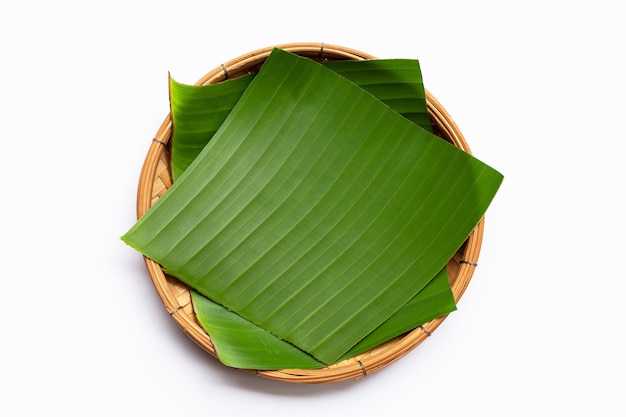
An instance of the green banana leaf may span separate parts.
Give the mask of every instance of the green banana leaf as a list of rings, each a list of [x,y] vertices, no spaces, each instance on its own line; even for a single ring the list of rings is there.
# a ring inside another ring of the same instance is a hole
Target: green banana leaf
[[[407,120],[353,83],[312,61],[275,49],[209,143],[162,198],[121,238],[128,244],[161,264],[167,271],[212,300],[327,364],[335,362],[420,292],[441,269],[479,221],[501,183],[502,176],[487,165],[448,144]]]
[[[210,335],[218,357],[223,364],[231,367],[261,370],[270,370],[291,368],[304,369],[317,369],[325,366],[303,351],[239,316],[192,289],[191,297],[195,313],[200,324]],[[344,355],[341,359],[346,359],[360,354],[431,320],[445,315],[456,309],[456,304],[448,282],[448,276],[445,267],[425,288],[397,312]]]
[[[175,81],[170,77],[169,82],[171,119],[173,128],[171,137],[172,147],[170,163],[173,181],[176,181],[179,176],[197,156],[224,121],[253,78],[253,74],[249,74],[212,85],[204,86],[194,86],[182,84]]]
[[[432,132],[432,123],[428,114],[421,70],[418,60],[406,59],[374,59],[361,61],[351,60],[341,60],[324,62],[323,65],[351,81],[380,100],[395,111],[428,131]]]
[[[191,292],[197,319],[203,327],[211,336],[219,358],[226,365],[239,368],[264,369],[276,369],[280,367],[312,369],[324,366],[296,347],[283,341],[259,327],[206,298],[196,291]],[[170,97],[172,116],[174,123],[172,150],[173,171],[181,173],[207,143],[226,117],[252,79],[253,73],[239,79],[232,79],[216,84],[204,86],[196,86],[181,84],[170,78]],[[397,112],[427,130],[432,131],[431,121],[428,115],[421,71],[417,60],[395,59],[391,60],[342,61],[326,62],[322,64],[355,83],[376,97]],[[436,278],[410,302],[349,352],[353,356],[364,352],[381,343],[429,321],[453,311],[456,307],[444,269],[442,279]],[[432,292],[439,290],[437,299]]]
[[[175,182],[178,177],[196,157],[222,124],[255,75],[249,74],[241,77],[227,80],[216,84],[201,86],[182,84],[170,77],[169,85],[171,117],[173,125],[171,159],[172,178]],[[322,64],[355,83],[372,94],[400,114],[431,132],[432,128],[426,105],[425,93],[419,61],[406,59],[393,59],[389,60],[337,61],[323,62]]]
[[[202,326],[210,335],[218,358],[225,365],[232,367],[246,369],[269,370],[293,368],[302,369],[317,369],[326,365],[317,361],[310,355],[285,341],[278,338],[264,329],[252,323],[202,295],[195,290],[191,290],[191,296],[195,314]]]
[[[398,311],[346,353],[341,359],[346,359],[355,356],[418,327],[434,319],[445,316],[456,309],[456,303],[448,281],[447,269],[443,268],[427,286],[417,294]]]

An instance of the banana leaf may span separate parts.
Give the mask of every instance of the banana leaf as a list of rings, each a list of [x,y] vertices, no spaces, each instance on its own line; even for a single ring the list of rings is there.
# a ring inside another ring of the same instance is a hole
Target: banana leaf
[[[210,335],[218,358],[223,364],[231,367],[248,369],[269,370],[293,368],[302,369],[317,369],[326,365],[317,361],[310,355],[285,341],[278,338],[264,329],[252,323],[211,300],[192,289],[191,296],[195,314],[202,326]]]
[[[199,323],[210,335],[218,357],[223,364],[233,367],[261,370],[270,370],[291,368],[304,369],[316,369],[326,366],[303,351],[212,301],[196,291],[192,290],[191,295],[194,310]],[[425,288],[397,312],[344,355],[341,359],[346,359],[360,354],[431,320],[445,315],[456,309],[456,304],[448,282],[448,276],[445,267]]]
[[[253,74],[249,74],[212,85],[202,86],[194,86],[178,83],[170,77],[169,82],[171,119],[173,128],[171,137],[172,147],[170,164],[171,166],[172,178],[175,182],[179,176],[197,156],[224,121],[253,78]]]
[[[444,266],[485,212],[503,178],[497,171],[412,123],[355,84],[318,63],[275,49],[218,130],[170,189],[121,239],[161,265],[170,273],[210,299],[327,364],[334,363],[420,292]]]
[[[436,318],[442,317],[456,310],[456,303],[448,281],[447,269],[443,268],[424,289],[417,294],[398,311],[346,353],[341,359],[346,359],[360,354],[381,344],[418,327]]]
[[[237,368],[266,369],[288,368],[315,369],[324,365],[296,347],[284,341],[208,299],[196,291],[192,291],[192,300],[197,319],[206,331],[210,334],[218,356],[224,364]],[[212,85],[200,86],[181,84],[170,77],[170,102],[174,126],[172,144],[172,168],[177,177],[197,155],[219,127],[252,79],[253,73],[238,79],[232,79]],[[417,60],[396,59],[392,60],[343,61],[323,62],[322,64],[360,86],[400,114],[427,130],[432,131],[431,121],[428,115],[421,71]],[[383,342],[456,309],[455,301],[448,283],[445,268],[438,276],[398,312],[349,351],[350,356],[355,356]]]
[[[412,121],[426,130],[432,133],[432,124],[428,114],[421,70],[418,60],[408,59],[374,59],[361,61],[349,60],[343,60],[324,62],[323,65],[358,85],[364,90],[370,93],[401,115]]]
[[[175,182],[179,176],[196,157],[222,124],[253,78],[255,74],[249,74],[210,85],[199,86],[180,83],[170,77],[169,81],[171,118],[173,125],[171,159],[172,178]],[[322,64],[355,83],[372,94],[400,114],[427,130],[432,132],[432,125],[427,111],[424,88],[419,61],[405,59],[355,61],[353,60],[324,62]]]

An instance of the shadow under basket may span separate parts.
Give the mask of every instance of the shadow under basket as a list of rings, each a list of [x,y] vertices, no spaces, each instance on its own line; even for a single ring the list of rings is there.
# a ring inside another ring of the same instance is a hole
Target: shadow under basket
[[[314,370],[288,369],[267,371],[244,369],[242,370],[265,378],[295,383],[329,383],[365,377],[399,360],[433,334],[434,330],[445,320],[445,316],[431,321],[362,354],[324,368]],[[144,257],[150,277],[168,313],[191,339],[211,355],[217,356],[210,336],[201,326],[195,317],[188,287],[175,278],[166,274],[158,263]],[[148,151],[140,176],[137,198],[137,217],[141,217],[172,185],[169,142],[172,131],[171,119],[169,114],[158,130]],[[469,284],[477,264],[483,237],[484,219],[481,219],[467,239],[447,265],[449,278],[455,300],[458,302]],[[248,53],[223,64],[201,78],[195,85],[209,85],[249,73],[257,72],[274,47],[268,47]],[[372,56],[349,48],[321,43],[291,43],[276,46],[287,51],[319,61],[332,60],[353,60],[376,59]],[[472,153],[461,132],[444,108],[430,93],[426,91],[427,106],[435,134],[466,152]]]

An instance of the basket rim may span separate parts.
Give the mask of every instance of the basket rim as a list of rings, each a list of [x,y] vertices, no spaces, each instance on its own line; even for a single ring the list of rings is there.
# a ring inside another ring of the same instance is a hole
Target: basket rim
[[[240,370],[269,379],[299,383],[327,383],[362,378],[384,368],[402,358],[429,337],[446,319],[447,315],[431,321],[360,355],[326,367],[313,370],[293,369],[271,370]],[[315,59],[377,59],[371,55],[351,48],[325,43],[302,42],[282,44],[258,49],[230,60],[208,72],[197,81],[195,85],[212,84],[250,72],[250,68],[261,64],[275,47]],[[144,256],[144,261],[152,282],[166,310],[187,336],[212,356],[218,357],[209,334],[196,322],[191,303],[186,299],[190,290],[174,278],[166,275],[159,264]],[[167,147],[172,131],[171,115],[167,114],[157,131],[147,152],[141,171],[137,191],[136,215],[139,219],[171,185],[171,177],[166,162],[168,158]],[[452,284],[454,299],[458,303],[470,283],[479,258],[484,228],[484,216],[476,226],[461,249],[458,259],[452,259],[458,267],[458,273]],[[426,89],[427,108],[432,121],[455,146],[471,155],[471,150],[463,135],[442,104]],[[156,188],[156,181],[163,185]]]

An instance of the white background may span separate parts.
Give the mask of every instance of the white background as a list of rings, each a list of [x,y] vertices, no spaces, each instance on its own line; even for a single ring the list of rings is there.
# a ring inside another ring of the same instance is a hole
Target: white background
[[[126,416],[262,415],[337,416],[385,415],[478,416],[625,415],[624,279],[624,123],[626,91],[624,53],[624,15],[618,1],[480,1],[290,2],[129,1],[85,2],[61,0],[5,2],[0,7],[0,104],[2,175],[1,233],[2,297],[0,360],[0,410],[1,415]],[[501,171],[506,179],[488,212],[479,266],[458,308],[428,340],[395,364],[362,380],[323,385],[302,385],[270,381],[224,367],[189,340],[167,314],[152,285],[140,255],[118,239],[135,222],[135,198],[140,169],[151,140],[168,111],[167,72],[181,82],[192,83],[223,62],[258,48],[292,42],[322,42],[350,47],[384,58],[419,58],[427,88],[443,104],[466,137],[475,156]]]

